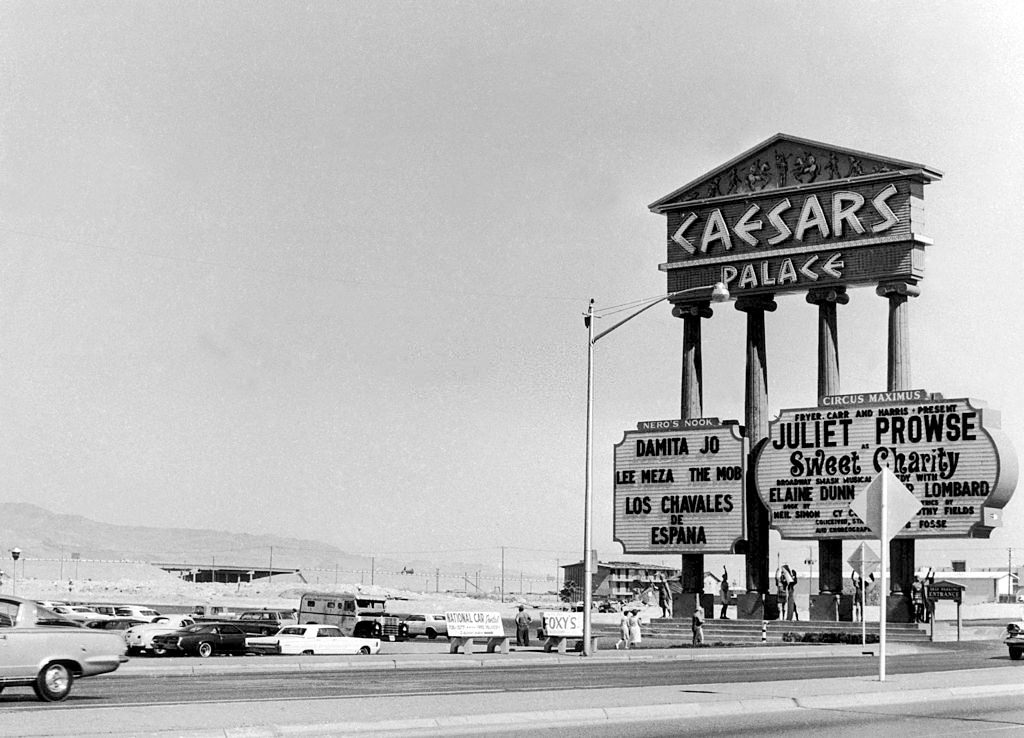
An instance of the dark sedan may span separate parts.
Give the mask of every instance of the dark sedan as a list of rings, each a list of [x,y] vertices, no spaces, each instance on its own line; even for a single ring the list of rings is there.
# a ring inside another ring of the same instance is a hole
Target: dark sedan
[[[224,622],[203,622],[169,633],[153,636],[153,652],[159,652],[161,648],[169,655],[196,654],[204,658],[211,656],[216,653],[233,654],[243,654],[247,652],[246,637],[250,635],[235,624]]]

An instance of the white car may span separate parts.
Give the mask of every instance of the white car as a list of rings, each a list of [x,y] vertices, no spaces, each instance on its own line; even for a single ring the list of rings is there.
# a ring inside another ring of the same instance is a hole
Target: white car
[[[297,655],[365,655],[380,653],[381,641],[375,638],[357,638],[344,635],[338,626],[326,624],[287,625],[274,635],[268,636],[250,637],[246,639],[246,648],[255,653]]]
[[[119,617],[130,617],[148,621],[155,622],[162,615],[157,611],[149,607],[134,605],[116,605],[114,614]]]
[[[175,631],[195,624],[194,619],[189,615],[167,615],[158,617],[155,621],[133,626],[124,631],[124,638],[129,655],[144,653],[159,655],[163,654],[163,649],[154,649],[152,640],[155,636]]]
[[[84,623],[91,620],[104,619],[106,616],[99,613],[89,607],[81,605],[55,605],[51,610],[70,620],[80,623]]]
[[[60,701],[67,697],[75,679],[111,672],[128,660],[124,653],[124,643],[117,634],[82,628],[29,600],[5,595],[0,597],[0,692],[9,687],[32,687],[39,699],[47,702]]]
[[[423,635],[432,640],[439,636],[448,636],[448,630],[447,623],[444,614],[412,614],[405,618],[405,622],[408,627],[408,636],[410,639],[420,635]]]

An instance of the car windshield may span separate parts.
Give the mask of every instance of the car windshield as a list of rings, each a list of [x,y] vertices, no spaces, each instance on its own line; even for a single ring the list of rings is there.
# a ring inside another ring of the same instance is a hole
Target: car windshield
[[[193,633],[206,632],[210,630],[211,626],[207,625],[197,624],[188,626],[182,629],[185,632],[189,633]]]

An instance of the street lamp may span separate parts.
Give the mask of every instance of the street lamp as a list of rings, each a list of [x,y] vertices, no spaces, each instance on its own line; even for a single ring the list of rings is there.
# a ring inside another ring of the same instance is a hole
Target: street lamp
[[[17,572],[17,562],[21,554],[20,548],[14,547],[10,552],[14,563],[14,567],[12,583],[12,593],[16,596]]]
[[[730,293],[725,285],[720,282],[713,285],[697,287],[670,293],[655,300],[598,334],[594,334],[593,299],[589,303],[585,321],[588,333],[586,433],[586,462],[585,484],[583,614],[583,656],[592,655],[591,629],[592,583],[592,471],[593,441],[592,426],[593,404],[593,347],[596,342],[643,312],[668,299],[680,302],[723,302],[730,299]]]

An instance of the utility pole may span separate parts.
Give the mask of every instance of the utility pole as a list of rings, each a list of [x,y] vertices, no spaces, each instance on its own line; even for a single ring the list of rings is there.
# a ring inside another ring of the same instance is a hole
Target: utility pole
[[[501,603],[504,603],[505,579],[505,548],[503,545],[501,548],[501,577],[500,600]]]
[[[371,585],[373,585],[375,577],[375,557],[371,557]]]
[[[439,568],[435,568],[435,592],[439,592]]]
[[[273,571],[273,546],[270,546],[269,562],[268,573],[268,579],[270,583],[272,583]]]
[[[1008,602],[1014,602],[1013,581],[1012,547],[1008,549],[1008,582],[1007,586]]]
[[[555,590],[556,596],[560,591],[559,587],[560,565],[560,560],[556,557],[556,571],[555,586]]]

